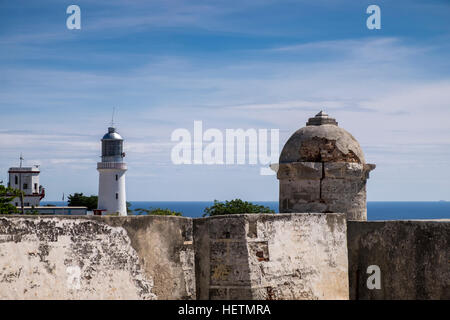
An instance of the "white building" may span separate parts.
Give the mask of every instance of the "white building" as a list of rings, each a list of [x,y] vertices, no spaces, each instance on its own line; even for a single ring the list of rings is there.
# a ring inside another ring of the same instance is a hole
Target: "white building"
[[[87,215],[87,207],[77,206],[61,206],[45,205],[47,206],[29,207],[24,207],[24,213],[27,214],[34,214],[36,213],[40,215]]]
[[[39,177],[40,171],[38,165],[31,167],[11,167],[8,172],[9,174],[9,181],[8,186],[23,191],[24,193],[23,205],[29,207],[27,206],[31,206],[38,207],[40,204],[40,200],[45,197],[45,191],[43,187],[39,184]],[[10,202],[17,207],[21,206],[21,198],[15,198]]]
[[[107,132],[102,139],[102,162],[97,163],[97,169],[99,172],[99,182],[98,205],[96,212],[100,211],[104,214],[118,214],[121,216],[127,216],[125,182],[125,173],[127,169],[127,165],[123,161],[125,154],[123,151],[123,138],[116,132],[114,127],[109,127]]]

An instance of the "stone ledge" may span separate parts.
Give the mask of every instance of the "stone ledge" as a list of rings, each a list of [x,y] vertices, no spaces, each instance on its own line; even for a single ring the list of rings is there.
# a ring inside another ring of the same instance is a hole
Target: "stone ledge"
[[[375,168],[375,164],[366,164],[343,162],[329,162],[324,164],[324,168],[325,178],[344,179],[369,179],[369,172]]]
[[[280,180],[288,179],[297,180],[319,180],[323,178],[346,179],[369,179],[369,172],[376,168],[376,164],[365,164],[350,162],[293,162],[291,163],[280,163],[277,173],[277,178]]]

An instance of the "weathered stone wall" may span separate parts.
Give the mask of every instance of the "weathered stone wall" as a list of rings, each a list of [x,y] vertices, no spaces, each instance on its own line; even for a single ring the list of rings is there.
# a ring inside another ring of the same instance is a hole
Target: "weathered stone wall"
[[[345,212],[348,220],[367,220],[366,197],[366,182],[369,176],[369,172],[375,167],[374,165],[348,162],[293,162],[291,163],[280,163],[277,176],[280,182],[280,191],[279,204],[280,212],[286,213],[293,212]]]
[[[450,220],[408,221],[346,221],[344,214],[294,214],[253,214],[194,219],[180,217],[152,216],[111,217],[105,216],[0,216],[0,299],[320,299],[362,299],[450,299]],[[380,268],[381,288],[369,290],[367,286],[367,268],[373,264]]]
[[[195,299],[194,258],[192,239],[192,220],[187,218],[154,216],[124,217],[12,216],[0,216],[0,299]]]
[[[266,214],[256,215],[248,214],[246,215],[220,216],[194,220],[194,233],[197,292],[197,299],[348,299],[348,275],[345,214]]]
[[[450,220],[428,220],[426,221],[374,221],[366,222],[348,221],[348,241],[349,263],[350,299],[450,299]],[[377,265],[380,269],[381,288],[369,290],[367,286],[367,279],[371,275],[367,273],[367,268],[371,265]]]

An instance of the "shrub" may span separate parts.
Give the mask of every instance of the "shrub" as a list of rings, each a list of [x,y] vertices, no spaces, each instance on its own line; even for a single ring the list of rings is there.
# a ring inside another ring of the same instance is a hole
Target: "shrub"
[[[221,202],[217,200],[214,200],[214,205],[210,207],[205,208],[204,212],[203,217],[208,216],[212,216],[232,214],[257,213],[274,213],[274,211],[268,207],[263,206],[254,204],[250,202],[244,201],[240,199],[235,199],[230,201]]]
[[[175,216],[182,216],[182,213],[180,212],[173,211],[169,209],[153,208],[155,209],[145,209],[139,208],[134,210],[139,214],[146,215],[156,215]]]

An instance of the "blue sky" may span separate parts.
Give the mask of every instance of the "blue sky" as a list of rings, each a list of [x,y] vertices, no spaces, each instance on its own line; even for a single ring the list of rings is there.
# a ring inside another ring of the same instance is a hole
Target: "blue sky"
[[[113,106],[117,108],[116,119],[118,131],[124,136],[129,167],[127,175],[127,195],[129,200],[204,200],[242,198],[248,200],[278,200],[278,182],[275,177],[259,175],[259,165],[208,166],[204,165],[172,165],[170,157],[172,131],[178,128],[193,130],[193,120],[202,120],[205,129],[280,128],[280,146],[315,113],[324,109],[359,140],[368,162],[378,164],[368,183],[368,200],[450,200],[450,172],[447,168],[450,160],[450,3],[446,1],[356,1],[321,0],[309,1],[258,0],[182,1],[10,1],[0,0],[0,180],[7,181],[7,168],[18,163],[19,153],[23,153],[27,164],[41,164],[41,182],[46,188],[48,200],[59,200],[63,193],[83,192],[96,195],[98,186],[96,163],[99,158],[101,136],[106,132]],[[381,30],[367,30],[365,10],[372,3],[381,7]],[[81,7],[81,30],[68,30],[66,8],[73,3]]]

